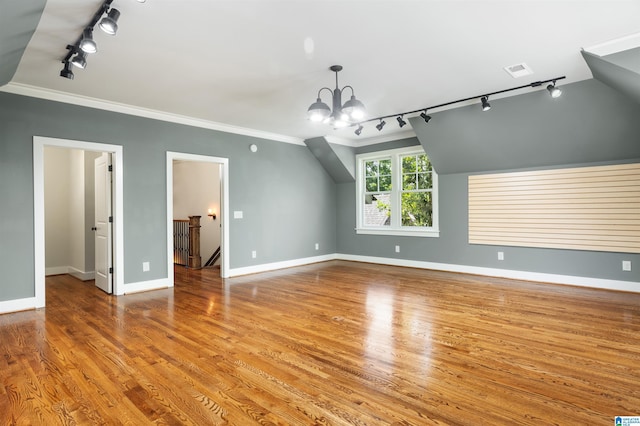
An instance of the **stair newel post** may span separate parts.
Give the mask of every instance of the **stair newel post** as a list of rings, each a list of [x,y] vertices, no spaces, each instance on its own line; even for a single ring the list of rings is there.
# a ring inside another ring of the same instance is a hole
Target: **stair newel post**
[[[201,268],[200,241],[200,227],[201,229],[200,220],[201,216],[189,216],[189,268],[193,268],[196,269]]]

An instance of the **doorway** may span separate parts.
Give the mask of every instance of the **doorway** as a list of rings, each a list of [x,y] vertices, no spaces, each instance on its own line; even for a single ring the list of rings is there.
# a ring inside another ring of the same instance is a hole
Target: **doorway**
[[[123,215],[123,196],[122,147],[115,145],[41,137],[35,136],[33,142],[34,208],[34,262],[35,296],[37,308],[45,306],[45,272],[46,268],[45,259],[45,216],[44,212],[45,202],[45,184],[44,155],[45,147],[56,147],[76,150],[108,153],[111,157],[113,168],[112,176],[114,181],[112,198],[113,202],[112,211],[113,220],[112,224],[113,246],[113,294],[117,295],[124,294],[123,273],[123,228],[121,223]]]
[[[229,248],[228,203],[228,159],[224,158],[173,152],[167,152],[167,258],[168,262],[167,269],[169,272],[169,278],[173,283],[174,269],[174,241],[172,237],[173,233],[174,209],[174,162],[212,163],[218,166],[219,172],[219,208],[215,201],[202,206],[204,213],[202,219],[204,221],[211,221],[220,228],[219,244],[221,253],[220,260],[220,276],[224,278],[228,277],[229,265]],[[210,216],[208,216],[208,210],[217,217],[215,220]],[[205,255],[209,257],[210,252]],[[205,258],[203,264],[208,260]]]

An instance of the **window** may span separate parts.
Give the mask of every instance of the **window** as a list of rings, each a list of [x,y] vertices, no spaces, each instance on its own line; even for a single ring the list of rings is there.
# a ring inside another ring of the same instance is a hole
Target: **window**
[[[429,236],[439,236],[437,214],[437,177],[429,159],[422,149],[422,147],[415,147],[357,155],[357,233],[366,234]]]

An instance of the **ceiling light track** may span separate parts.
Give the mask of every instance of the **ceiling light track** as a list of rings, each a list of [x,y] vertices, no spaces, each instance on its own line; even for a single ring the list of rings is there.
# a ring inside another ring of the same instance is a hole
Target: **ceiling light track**
[[[97,45],[93,38],[93,31],[95,26],[99,23],[99,27],[106,33],[110,35],[116,35],[118,28],[117,22],[120,15],[120,11],[111,7],[113,0],[105,0],[95,13],[87,25],[83,29],[82,33],[74,44],[65,46],[68,52],[62,61],[64,67],[59,76],[72,80],[74,75],[72,70],[73,66],[83,69],[87,66],[87,54],[91,54],[97,52]]]
[[[427,123],[431,120],[431,116],[427,115],[427,111],[433,109],[442,108],[447,106],[472,100],[480,100],[483,112],[492,109],[488,101],[490,96],[527,88],[539,87],[547,83],[551,83],[546,87],[553,99],[559,97],[562,93],[560,88],[556,87],[556,82],[566,78],[566,76],[561,76],[550,79],[541,81],[536,81],[529,84],[493,92],[486,93],[443,103],[410,111],[386,115],[372,118],[350,124],[352,126],[358,126],[356,135],[362,134],[363,124],[370,122],[379,121],[379,124],[375,126],[380,132],[385,124],[384,119],[396,117],[400,128],[407,124],[403,118],[406,115],[420,113],[420,117]]]

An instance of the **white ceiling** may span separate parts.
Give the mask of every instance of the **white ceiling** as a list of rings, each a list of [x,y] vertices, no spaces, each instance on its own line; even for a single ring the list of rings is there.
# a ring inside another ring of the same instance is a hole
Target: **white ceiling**
[[[334,64],[344,65],[339,86],[352,85],[358,98],[365,103],[370,117],[393,114],[565,75],[564,84],[591,78],[590,71],[581,56],[581,49],[640,31],[640,0],[546,1],[507,0],[485,1],[388,0],[384,1],[325,0],[147,0],[145,4],[132,0],[114,0],[112,6],[121,11],[118,36],[110,37],[96,28],[94,35],[99,51],[88,58],[86,70],[75,69],[74,81],[59,77],[66,45],[74,43],[102,0],[48,0],[38,27],[25,52],[11,84],[18,87],[24,85],[199,119],[283,136],[299,140],[326,135],[344,139],[354,139],[353,128],[338,130],[307,121],[306,111],[322,86],[335,87],[334,75],[327,69]],[[535,74],[514,80],[502,67],[525,62]],[[392,118],[381,134],[370,123],[360,138],[387,136],[400,130]],[[325,92],[323,100],[330,104]]]

